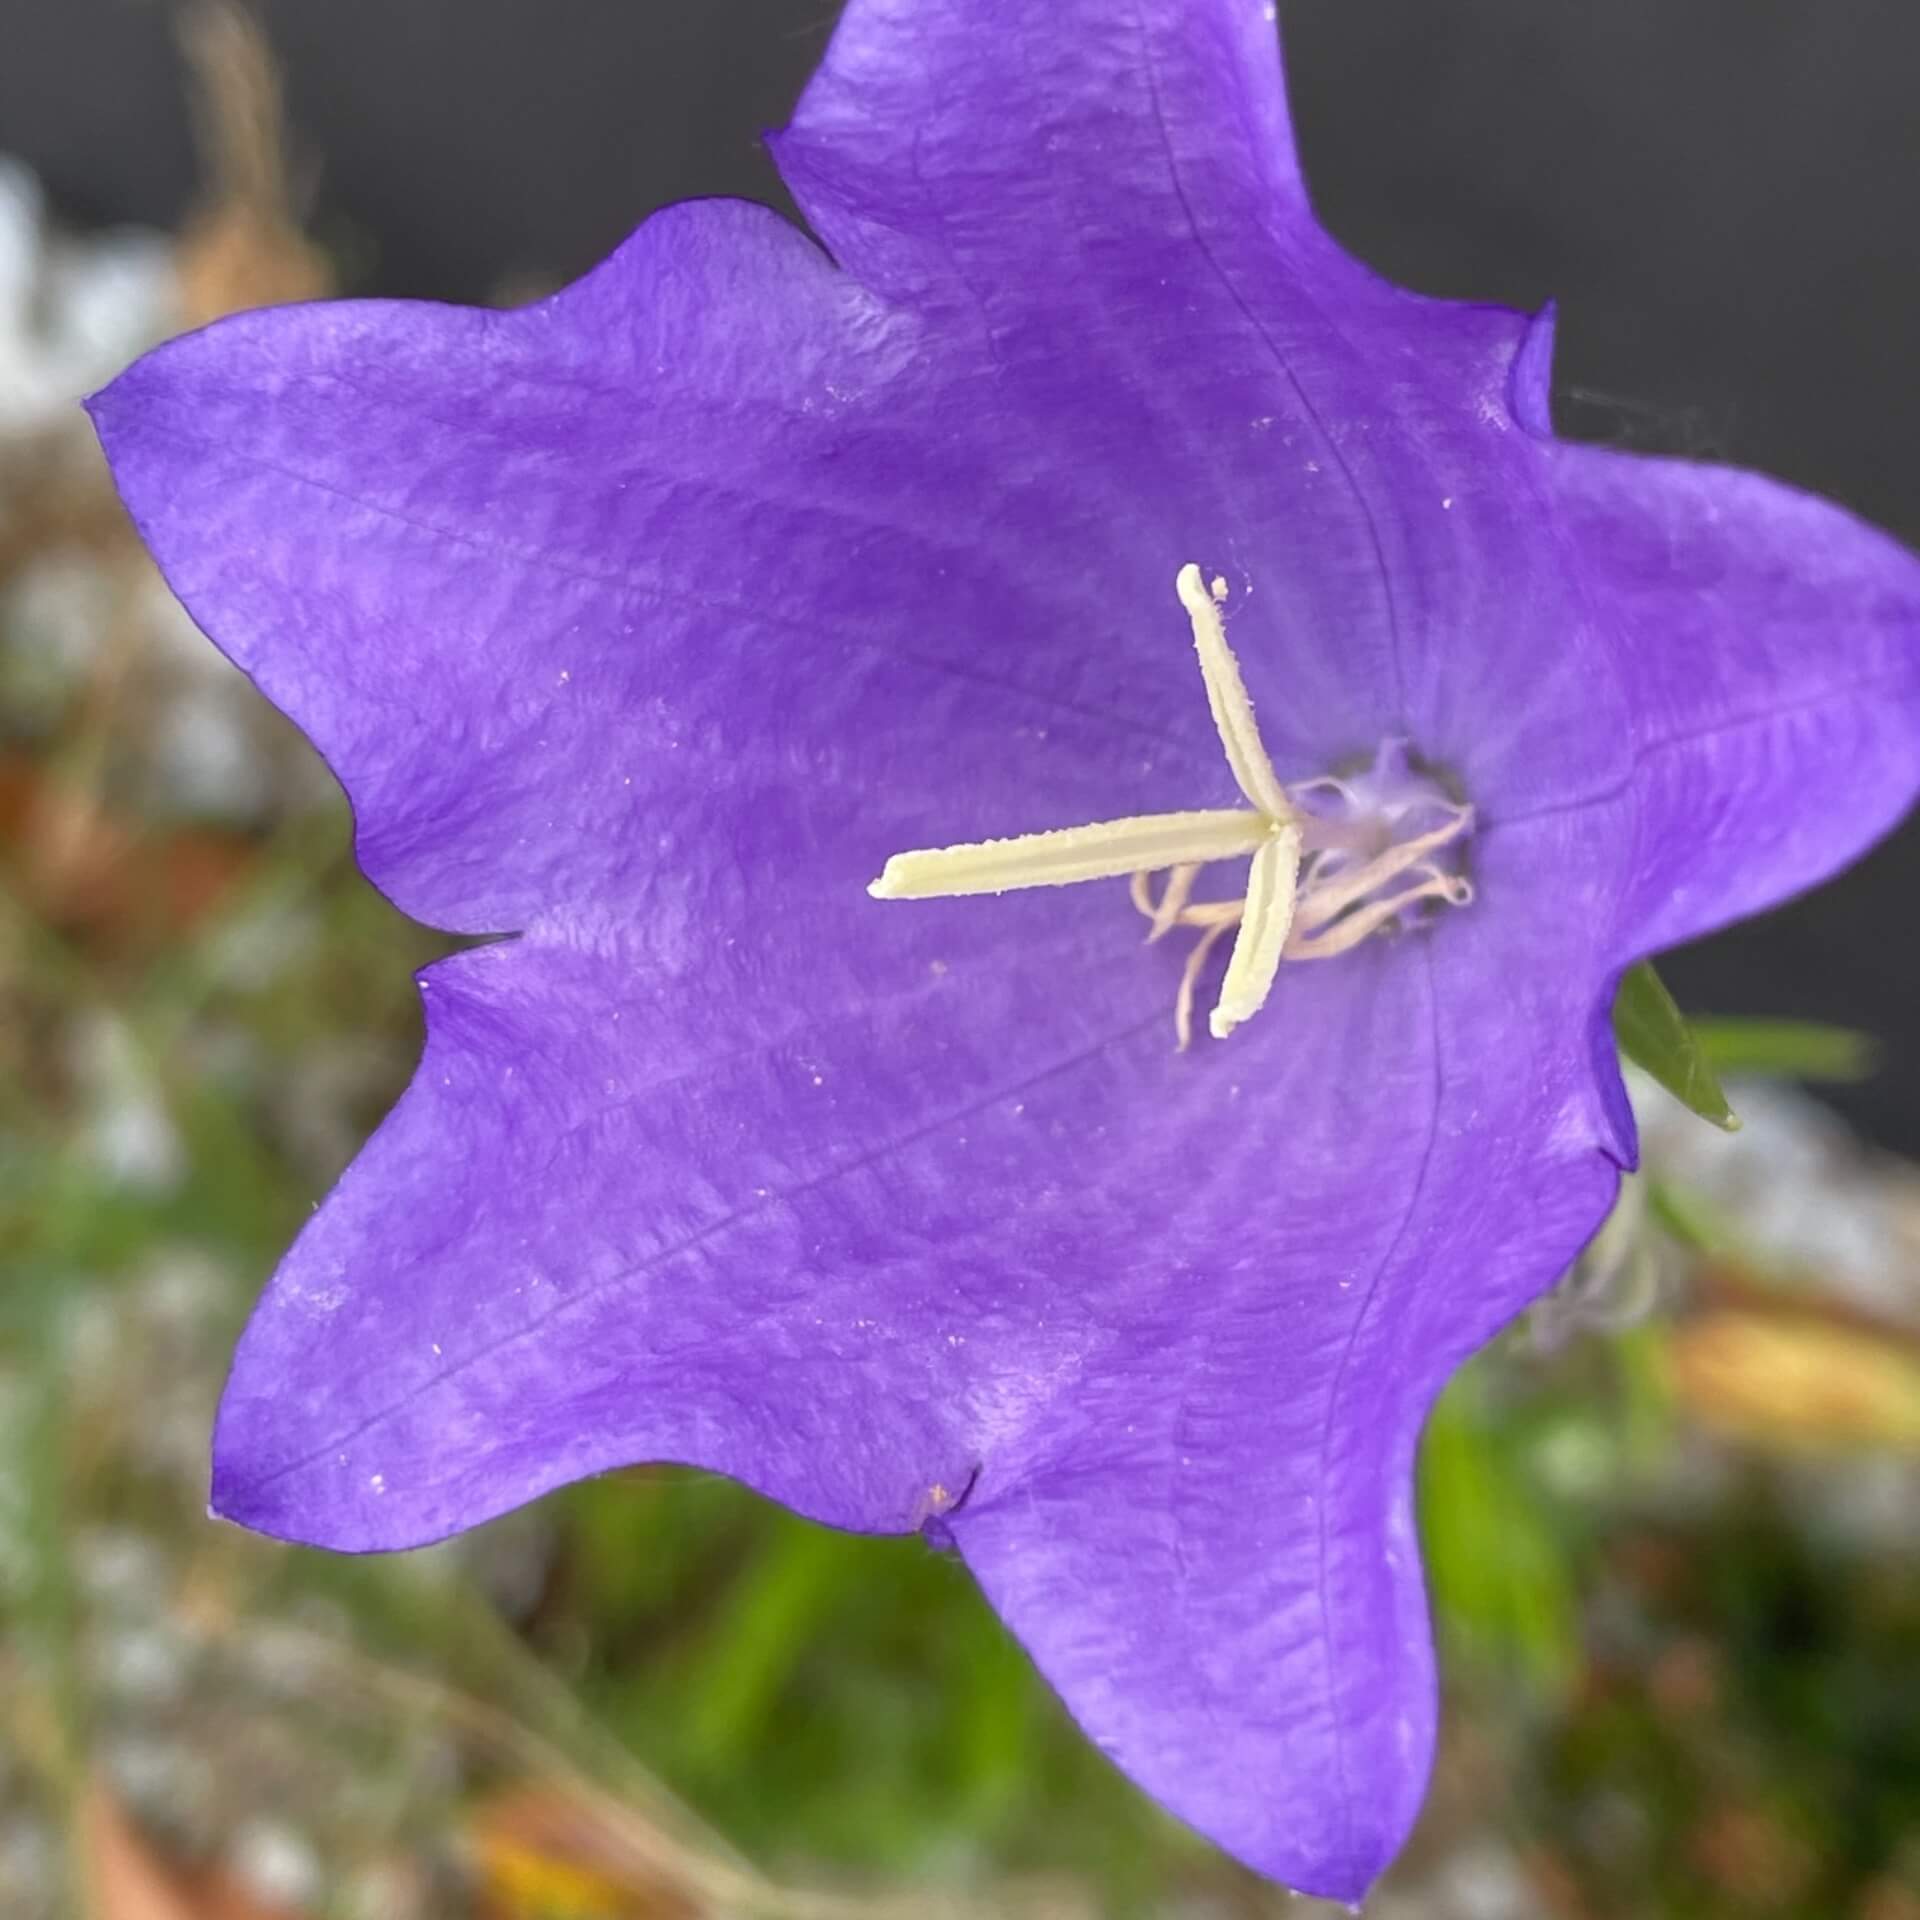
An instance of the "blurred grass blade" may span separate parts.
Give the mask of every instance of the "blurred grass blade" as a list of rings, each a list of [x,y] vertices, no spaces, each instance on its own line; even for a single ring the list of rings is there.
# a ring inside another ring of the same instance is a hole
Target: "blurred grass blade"
[[[1650,1215],[1680,1247],[1695,1255],[1740,1261],[1743,1243],[1734,1220],[1692,1186],[1649,1176],[1647,1194]]]
[[[1697,1115],[1725,1131],[1736,1131],[1740,1125],[1721,1087],[1715,1064],[1692,1025],[1680,1010],[1649,962],[1632,968],[1621,980],[1613,1011],[1614,1032],[1623,1054]]]
[[[1873,1036],[1856,1030],[1817,1023],[1766,1019],[1707,1017],[1691,1022],[1695,1040],[1717,1074],[1826,1082],[1852,1082],[1868,1077],[1878,1066],[1878,1045]]]
[[[761,1556],[741,1576],[704,1639],[699,1689],[688,1709],[685,1732],[687,1750],[706,1766],[720,1768],[752,1741],[823,1618],[845,1599],[839,1582],[847,1561],[840,1535],[796,1519],[776,1528]]]
[[[1419,1454],[1419,1507],[1421,1534],[1437,1622],[1449,1643],[1484,1670],[1509,1675],[1538,1703],[1564,1699],[1580,1668],[1578,1605],[1572,1574],[1539,1496],[1518,1468],[1508,1437],[1489,1423],[1477,1400],[1477,1376],[1468,1371],[1442,1396],[1428,1422]]]

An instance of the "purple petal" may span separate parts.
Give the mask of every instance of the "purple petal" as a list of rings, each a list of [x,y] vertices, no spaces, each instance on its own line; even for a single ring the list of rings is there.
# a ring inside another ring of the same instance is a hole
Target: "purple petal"
[[[1476,911],[1400,947],[1287,970],[1254,1048],[1234,1063],[1256,1108],[1228,1104],[1186,1167],[1164,1171],[1169,1272],[1132,1281],[1132,1333],[1045,1410],[1030,1436],[1031,1462],[1012,1485],[990,1464],[952,1531],[990,1596],[1096,1740],[1175,1812],[1287,1885],[1357,1902],[1407,1835],[1430,1769],[1436,1695],[1412,1504],[1414,1446],[1429,1404],[1456,1365],[1560,1272],[1609,1210],[1618,1182],[1607,1094],[1595,1084],[1591,1046],[1606,1009],[1590,943],[1561,923]],[[1535,894],[1579,860],[1555,822],[1487,835],[1478,848],[1483,898]],[[1203,1216],[1209,1261],[1181,1258]],[[1102,1284],[1103,1312],[1126,1296]],[[1518,1034],[1552,1037],[1530,1052]]]
[[[935,1098],[895,1054],[889,1087],[850,1031],[661,1069],[657,1029],[609,967],[522,941],[464,956],[430,975],[431,1044],[416,1084],[292,1254],[245,1338],[221,1420],[216,1504],[252,1525],[345,1547],[406,1544],[469,1524],[567,1478],[637,1459],[683,1459],[733,1473],[806,1513],[842,1525],[900,1531],[942,1515],[996,1602],[1097,1739],[1176,1811],[1288,1884],[1355,1898],[1405,1835],[1431,1759],[1432,1679],[1408,1482],[1419,1422],[1451,1367],[1556,1272],[1604,1215],[1616,1176],[1587,1046],[1598,998],[1590,943],[1486,913],[1341,964],[1288,970],[1277,1005],[1226,1048],[1174,1054],[1162,998],[1139,1024],[1035,1068],[960,1056],[942,1025]],[[1571,857],[1557,821],[1487,836],[1480,865],[1490,887],[1528,893]],[[1514,1066],[1512,1020],[1562,1041]],[[1087,999],[1111,1005],[1119,969],[1087,981]],[[1514,982],[1499,1004],[1484,989],[1494,966]]]
[[[1162,565],[1170,533],[1249,596],[1234,637],[1281,769],[1308,776],[1401,732],[1459,775],[1481,804],[1515,810],[1560,802],[1621,775],[1617,735],[1593,720],[1616,696],[1580,639],[1582,612],[1542,526],[1532,444],[1511,415],[1513,363],[1528,323],[1510,312],[1423,299],[1391,286],[1341,252],[1315,223],[1297,169],[1271,11],[1257,0],[1059,0],[878,0],[852,6],[776,157],[810,220],[849,271],[926,313],[988,360],[1003,390],[1037,376],[1029,418],[1036,442],[1058,421],[1086,462],[1126,472],[1122,501],[1156,502],[1146,550]]]
[[[1635,843],[1617,911],[1623,957],[1640,958],[1770,906],[1834,873],[1897,824],[1920,791],[1920,565],[1902,544],[1832,505],[1753,474],[1562,446],[1553,450],[1556,509],[1577,547],[1593,603],[1605,609],[1615,676],[1629,703],[1634,768],[1625,828]]]
[[[1587,654],[1598,701],[1623,700],[1629,756],[1619,776],[1558,810],[1590,813],[1585,833],[1629,842],[1615,915],[1623,965],[1782,902],[1855,859],[1902,818],[1920,791],[1920,565],[1908,547],[1835,505],[1762,476],[1689,461],[1628,455],[1551,439],[1547,412],[1553,335],[1550,312],[1532,328],[1514,371],[1514,411],[1540,442],[1539,495],[1561,536],[1596,641]]]
[[[216,1435],[215,1508],[261,1530],[351,1550],[414,1545],[459,1530],[566,1480],[640,1460],[686,1460],[735,1475],[817,1518],[855,1527],[910,1530],[931,1487],[964,1488],[976,1457],[950,1374],[971,1358],[901,1312],[882,1276],[856,1265],[832,1272],[822,1236],[868,1212],[885,1221],[885,1156],[849,1156],[832,1132],[847,1103],[879,1108],[880,1087],[840,1088],[832,1034],[796,1035],[692,1058],[610,961],[522,940],[445,961],[423,977],[430,1041],[414,1084],[291,1252],[243,1339]],[[944,1324],[970,1325],[951,1301]]]

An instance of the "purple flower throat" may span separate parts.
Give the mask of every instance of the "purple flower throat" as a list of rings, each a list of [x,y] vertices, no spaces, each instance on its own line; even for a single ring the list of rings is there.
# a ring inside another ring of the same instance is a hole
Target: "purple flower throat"
[[[1181,1050],[1191,1044],[1193,1001],[1211,950],[1231,931],[1235,942],[1208,1028],[1220,1040],[1264,1005],[1281,962],[1335,959],[1375,934],[1407,932],[1474,895],[1462,869],[1474,811],[1418,763],[1405,739],[1383,740],[1370,766],[1344,777],[1327,773],[1289,787],[1282,783],[1264,746],[1225,627],[1226,581],[1189,564],[1176,576],[1176,591],[1190,618],[1206,694],[1229,766],[1248,807],[1139,816],[894,855],[869,890],[878,898],[933,898],[1128,877],[1133,903],[1149,923],[1149,944],[1178,928],[1199,931],[1176,994],[1175,1028]],[[1196,884],[1210,863],[1251,855],[1246,887],[1238,897],[1195,899]]]

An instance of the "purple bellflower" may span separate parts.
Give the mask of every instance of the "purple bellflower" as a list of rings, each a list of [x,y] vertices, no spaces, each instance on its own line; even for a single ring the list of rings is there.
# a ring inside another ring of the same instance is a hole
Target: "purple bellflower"
[[[722,201],[669,208],[578,285],[515,313],[358,302],[247,315],[159,350],[93,402],[121,490],[174,588],[202,626],[314,740],[352,797],[365,872],[421,921],[496,940],[423,975],[429,1039],[415,1082],[289,1255],[243,1338],[217,1426],[213,1505],[249,1527],[348,1550],[406,1547],[463,1529],[571,1478],[639,1461],[696,1462],[843,1529],[928,1532],[955,1548],[1090,1735],[1155,1796],[1240,1857],[1295,1887],[1358,1900],[1408,1833],[1430,1763],[1437,1707],[1410,1486],[1419,1426],[1450,1371],[1555,1278],[1604,1218],[1636,1149],[1607,1016],[1623,968],[1820,880],[1895,823],[1920,787],[1920,563],[1844,512],[1752,475],[1561,444],[1549,429],[1547,323],[1407,295],[1355,264],[1314,223],[1289,129],[1272,9],[1257,0],[856,0],[775,153],[823,248],[767,210]]]

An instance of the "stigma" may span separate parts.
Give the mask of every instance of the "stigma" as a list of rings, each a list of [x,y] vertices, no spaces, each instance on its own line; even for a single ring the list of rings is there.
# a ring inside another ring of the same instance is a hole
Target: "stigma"
[[[1231,933],[1232,946],[1207,1027],[1222,1040],[1266,1005],[1283,962],[1333,959],[1375,936],[1411,932],[1442,908],[1468,905],[1473,889],[1461,869],[1474,815],[1415,763],[1405,741],[1382,742],[1369,768],[1286,787],[1270,761],[1225,626],[1226,582],[1188,563],[1176,576],[1175,591],[1188,617],[1211,716],[1244,807],[1144,815],[893,855],[868,891],[880,900],[936,898],[1125,878],[1151,944],[1180,929],[1197,933],[1176,994],[1173,1023],[1180,1049],[1190,1046],[1198,985],[1214,948]],[[1246,860],[1246,881],[1237,897],[1195,898],[1203,874],[1211,865]]]

